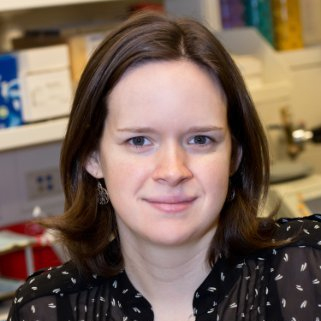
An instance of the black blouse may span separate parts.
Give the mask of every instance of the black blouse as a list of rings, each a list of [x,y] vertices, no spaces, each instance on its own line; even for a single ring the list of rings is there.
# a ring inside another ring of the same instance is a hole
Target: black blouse
[[[236,263],[232,265],[222,255],[217,261],[208,276],[200,286],[195,293],[193,303],[195,321],[250,321],[321,321],[321,215],[314,215],[307,218],[295,219],[284,219],[277,221],[278,231],[275,238],[286,239],[296,235],[300,236],[298,240],[283,247],[261,250],[252,255],[242,258]],[[72,261],[61,266],[46,270],[32,276],[27,281],[17,292],[12,305],[8,320],[13,321],[103,321],[153,321],[153,313],[151,305],[133,286],[124,271],[112,278],[105,278],[95,275],[85,278],[80,276]]]

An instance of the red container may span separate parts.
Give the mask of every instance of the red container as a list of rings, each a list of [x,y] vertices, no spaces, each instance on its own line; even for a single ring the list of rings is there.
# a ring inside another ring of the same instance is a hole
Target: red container
[[[5,277],[17,279],[24,279],[28,276],[26,260],[25,251],[24,249],[19,249],[6,254],[0,255],[0,275]],[[60,265],[61,261],[56,254],[51,246],[37,244],[32,246],[33,261],[34,269],[35,271],[44,268]],[[26,235],[31,236],[39,237],[45,232],[44,228],[37,224],[32,222],[23,222],[21,223],[0,228],[0,230],[7,230]]]

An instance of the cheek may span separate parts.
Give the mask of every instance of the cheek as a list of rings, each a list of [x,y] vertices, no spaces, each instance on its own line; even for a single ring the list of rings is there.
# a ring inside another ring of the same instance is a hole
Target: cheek
[[[230,165],[230,161],[227,157],[226,159],[214,160],[208,162],[202,166],[202,170],[199,172],[199,176],[202,181],[204,186],[207,190],[211,191],[216,194],[226,194],[228,187],[229,183]]]
[[[148,174],[147,163],[146,166],[140,162],[134,161],[129,158],[125,159],[111,159],[105,164],[104,169],[104,175],[109,192],[110,191],[111,195],[116,193],[120,195],[119,191],[125,192],[126,191],[131,190],[135,191],[135,189],[139,188],[145,179]]]

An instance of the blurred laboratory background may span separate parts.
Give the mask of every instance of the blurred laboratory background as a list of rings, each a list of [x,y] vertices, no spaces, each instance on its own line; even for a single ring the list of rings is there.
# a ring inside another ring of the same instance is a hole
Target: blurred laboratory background
[[[273,209],[278,208],[277,216],[297,217],[321,212],[321,14],[321,0],[165,0],[161,1],[81,0],[0,0],[0,321],[6,318],[9,302],[16,288],[29,274],[38,269],[63,262],[65,257],[52,235],[34,222],[34,218],[62,214],[64,200],[59,171],[59,154],[67,123],[73,94],[83,69],[90,55],[109,30],[137,10],[156,10],[178,16],[193,17],[209,27],[231,54],[243,75],[267,134],[271,152],[271,185],[268,201],[262,208],[260,215],[265,216]]]

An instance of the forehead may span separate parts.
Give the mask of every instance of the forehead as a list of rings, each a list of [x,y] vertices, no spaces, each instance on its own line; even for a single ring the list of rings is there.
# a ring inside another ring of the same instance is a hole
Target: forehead
[[[109,106],[117,103],[124,102],[128,99],[138,99],[142,100],[150,98],[156,99],[161,95],[163,99],[165,95],[170,96],[175,92],[184,96],[198,96],[202,95],[207,98],[211,94],[212,98],[221,99],[226,105],[226,96],[216,76],[206,68],[186,59],[181,60],[159,61],[146,62],[127,70],[122,76],[109,95],[107,101]]]

